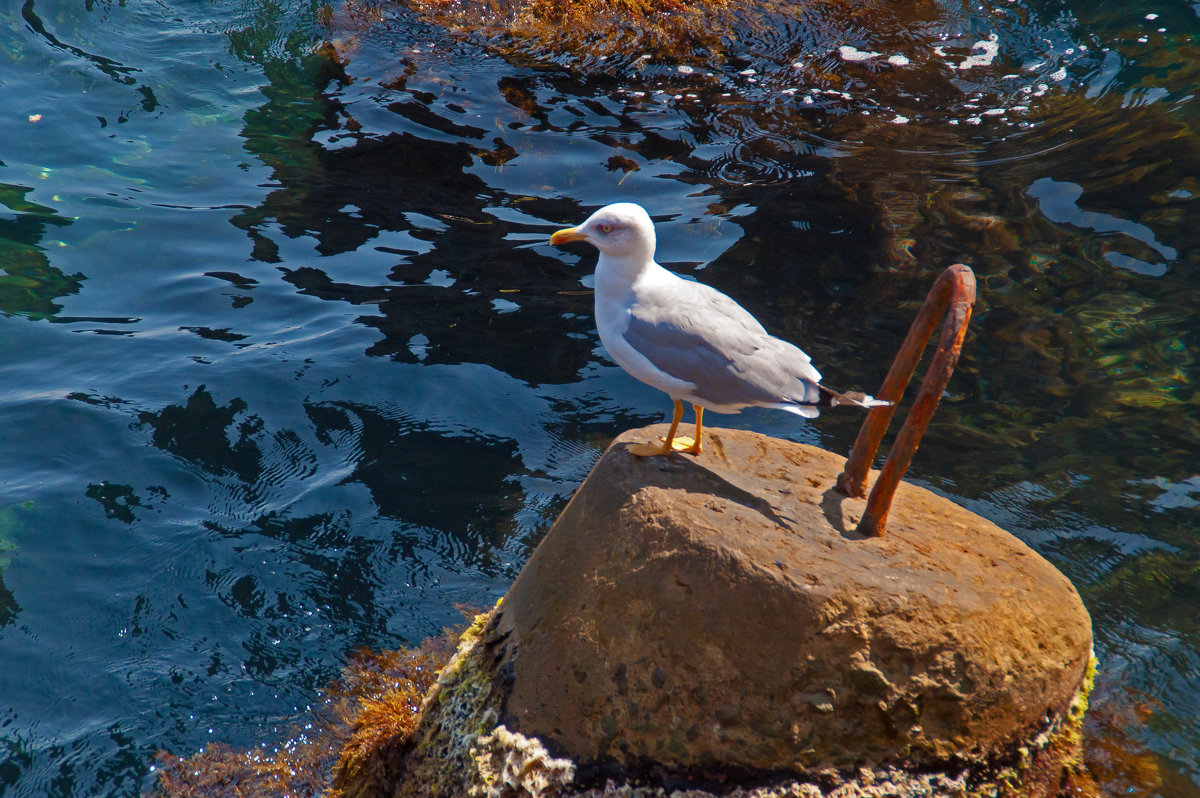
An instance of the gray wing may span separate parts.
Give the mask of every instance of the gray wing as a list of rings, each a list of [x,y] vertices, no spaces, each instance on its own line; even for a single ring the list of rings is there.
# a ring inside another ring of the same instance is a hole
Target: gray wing
[[[792,402],[805,404],[818,402],[820,375],[803,351],[768,334],[751,314],[727,296],[707,286],[682,280],[669,291],[638,296],[631,310],[629,325],[624,334],[625,340],[664,373],[696,385],[695,396],[715,406],[767,405]]]

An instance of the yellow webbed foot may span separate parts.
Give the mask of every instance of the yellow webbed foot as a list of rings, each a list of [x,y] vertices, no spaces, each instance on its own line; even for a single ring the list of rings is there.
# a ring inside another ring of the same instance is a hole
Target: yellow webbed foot
[[[671,453],[672,448],[661,444],[643,443],[645,444],[632,444],[626,448],[629,453],[639,457],[659,456]],[[665,439],[659,439],[664,441],[665,444]]]
[[[675,451],[697,455],[701,453],[701,443],[689,437],[682,436],[674,439],[672,447]]]
[[[630,445],[627,449],[631,454],[641,457],[666,455],[674,451],[692,454],[701,454],[701,446],[689,437],[677,437],[668,445],[666,438],[659,438],[660,444],[647,443]]]
[[[675,437],[683,412],[683,406],[681,400],[673,399],[674,406],[672,422],[666,437],[658,439],[663,443],[657,446],[651,443],[630,445],[627,450],[632,454],[641,457],[666,455],[674,451],[679,451],[694,454],[699,454],[701,450],[699,439],[702,427],[701,422],[703,408],[697,405],[693,405],[697,415],[697,441],[687,437]]]

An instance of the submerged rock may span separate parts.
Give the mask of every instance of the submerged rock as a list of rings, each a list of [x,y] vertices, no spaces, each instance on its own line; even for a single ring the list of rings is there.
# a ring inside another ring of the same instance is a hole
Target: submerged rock
[[[635,458],[625,448],[662,431],[653,427],[619,436],[593,471],[495,611],[479,618],[428,698],[415,733],[380,752],[371,785],[340,784],[349,795],[649,795],[691,789],[679,795],[956,794],[1017,785],[1024,794],[1053,795],[1078,764],[1078,726],[1091,674],[1091,623],[1074,588],[1052,565],[999,527],[925,490],[902,484],[884,538],[863,539],[852,531],[865,502],[844,497],[834,487],[845,460],[820,449],[740,431],[714,429],[702,457]]]

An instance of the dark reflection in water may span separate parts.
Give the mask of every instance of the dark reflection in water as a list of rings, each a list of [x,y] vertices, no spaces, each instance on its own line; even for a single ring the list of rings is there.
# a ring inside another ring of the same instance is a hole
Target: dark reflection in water
[[[65,41],[51,31],[51,25],[47,25],[47,16],[39,10],[39,4],[32,0],[25,0],[21,7],[21,17],[31,31],[46,42],[51,48],[67,53],[78,62],[86,64],[94,68],[116,83],[135,87],[140,98],[142,111],[153,112],[159,105],[152,88],[144,83],[139,83],[136,76],[140,70],[135,66],[125,64],[101,54],[93,53],[83,47]],[[53,23],[56,10],[51,3],[49,18]],[[124,116],[118,121],[125,121]],[[89,11],[92,4],[89,0]]]
[[[809,350],[832,385],[873,390],[934,276],[949,262],[968,261],[980,276],[981,300],[961,365],[912,474],[1021,536],[1072,576],[1094,616],[1102,672],[1093,722],[1103,781],[1113,792],[1196,796],[1200,767],[1197,507],[1198,212],[1195,17],[1186,6],[1010,2],[974,7],[938,2],[842,4],[790,4],[714,26],[696,48],[655,55],[628,44],[606,53],[489,30],[458,39],[411,9],[353,3],[322,11],[252,3],[236,10],[98,5],[51,14],[32,4],[7,21],[27,48],[0,54],[22,95],[50,98],[5,139],[0,225],[4,453],[0,507],[0,652],[12,664],[0,685],[0,792],[131,795],[152,785],[153,750],[277,741],[354,647],[412,643],[457,619],[454,602],[494,602],[612,435],[662,416],[663,397],[623,376],[598,349],[589,293],[593,252],[547,247],[549,232],[616,198],[643,202],[657,218],[662,261],[737,297],[774,331]],[[764,412],[713,420],[848,450],[860,419],[832,412],[806,427]],[[80,111],[69,126],[51,127],[56,107]]]
[[[152,428],[151,439],[154,445],[217,475],[230,474],[249,487],[257,484],[261,477],[261,452],[253,440],[262,429],[262,421],[251,416],[235,423],[237,416],[243,416],[247,406],[243,400],[235,399],[225,406],[219,406],[204,386],[199,386],[184,405],[169,406],[156,413],[144,412],[140,414],[140,421]]]
[[[512,477],[522,469],[511,442],[480,437],[451,437],[418,425],[380,416],[374,409],[365,407],[313,407],[308,408],[319,434],[355,429],[364,450],[354,472],[347,477],[368,487],[381,515],[413,525],[446,531],[460,542],[470,565],[476,556],[489,558],[492,550],[502,545],[506,536],[512,533],[511,522],[524,497]]]
[[[51,265],[42,247],[49,228],[68,226],[72,221],[57,214],[54,209],[28,200],[27,195],[32,191],[31,187],[0,183],[0,205],[16,216],[11,219],[0,218],[0,265],[3,269],[0,279],[0,312],[36,318],[54,317],[62,308],[53,300],[79,291],[82,275],[67,275]]]
[[[11,564],[11,559],[20,550],[14,540],[23,531],[21,512],[28,507],[17,505],[0,508],[0,628],[11,622],[20,611],[20,607],[11,591],[4,585],[3,576],[4,569]]]

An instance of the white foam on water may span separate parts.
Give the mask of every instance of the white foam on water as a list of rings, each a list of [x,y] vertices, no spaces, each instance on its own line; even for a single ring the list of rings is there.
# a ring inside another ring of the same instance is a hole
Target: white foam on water
[[[838,48],[839,54],[842,59],[846,61],[857,62],[869,60],[882,55],[877,52],[871,52],[859,50],[853,46],[843,45]]]
[[[964,70],[979,66],[990,66],[999,53],[999,38],[997,34],[992,34],[986,39],[978,41],[972,46],[972,54],[958,64],[957,69]]]

